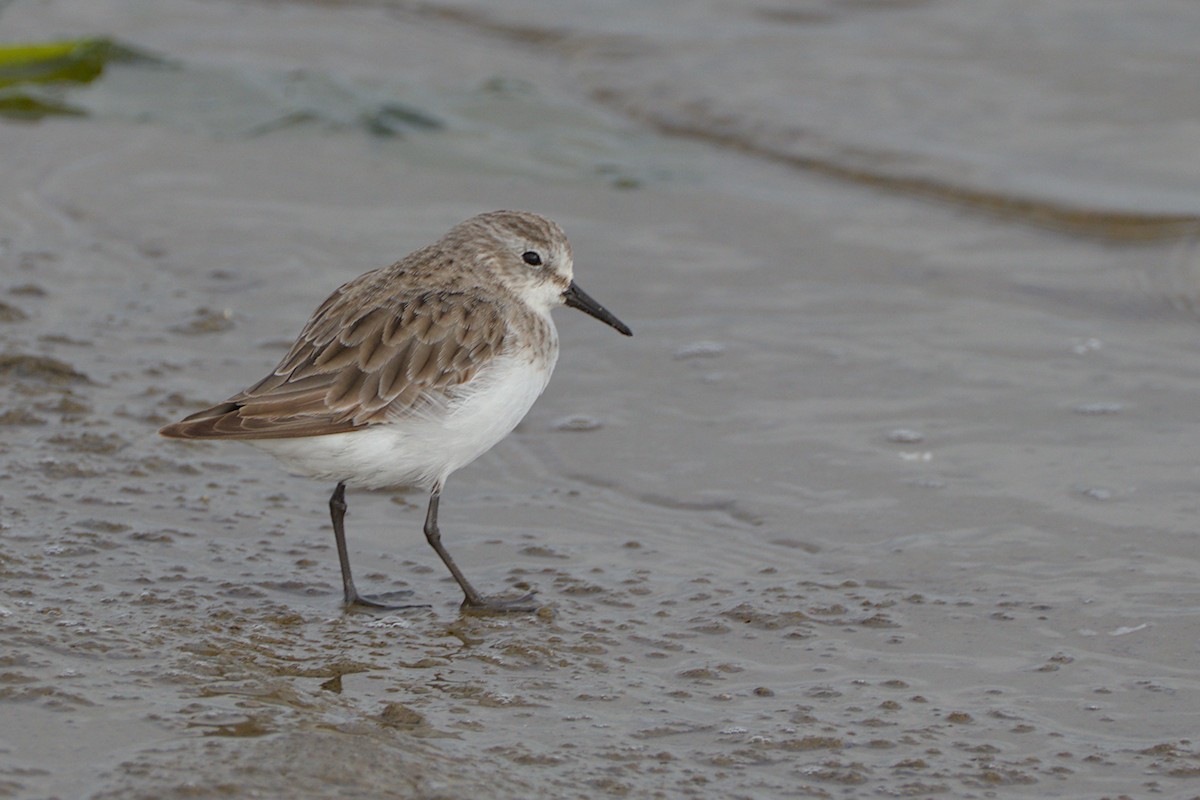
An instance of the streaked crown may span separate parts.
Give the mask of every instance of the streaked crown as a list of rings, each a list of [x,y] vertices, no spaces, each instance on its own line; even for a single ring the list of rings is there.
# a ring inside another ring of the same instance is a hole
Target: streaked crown
[[[569,242],[561,227],[551,220],[530,212],[500,210],[477,215],[459,224],[449,231],[439,244],[463,253],[469,253],[506,287],[535,308],[546,310],[562,304],[563,295],[573,279],[573,256]]]

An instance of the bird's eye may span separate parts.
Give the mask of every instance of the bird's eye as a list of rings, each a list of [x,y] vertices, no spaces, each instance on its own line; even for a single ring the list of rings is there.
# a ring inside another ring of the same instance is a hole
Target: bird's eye
[[[526,251],[522,256],[525,263],[532,266],[538,266],[543,263],[540,254],[535,251]]]

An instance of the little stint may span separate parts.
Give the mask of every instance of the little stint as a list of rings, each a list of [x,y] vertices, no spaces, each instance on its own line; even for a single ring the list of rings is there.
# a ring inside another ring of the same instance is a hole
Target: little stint
[[[629,337],[630,329],[574,283],[572,249],[559,225],[529,212],[498,211],[473,217],[454,227],[439,241],[390,266],[364,274],[340,287],[316,310],[287,354],[267,377],[223,402],[161,429],[163,436],[185,439],[237,439],[259,446],[293,472],[337,483],[329,503],[346,604],[401,609],[388,601],[399,593],[370,597],[358,594],[352,578],[344,531],[345,487],[381,488],[420,487],[430,492],[423,533],[463,591],[466,610],[532,611],[532,594],[511,601],[485,597],[470,584],[442,544],[438,524],[439,499],[448,476],[494,446],[518,424],[547,385],[560,349],[550,309],[563,304],[582,310]]]

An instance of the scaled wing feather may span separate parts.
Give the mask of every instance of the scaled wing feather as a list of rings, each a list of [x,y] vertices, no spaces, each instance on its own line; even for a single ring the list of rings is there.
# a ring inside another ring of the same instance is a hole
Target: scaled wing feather
[[[310,321],[291,350],[268,377],[225,402],[166,428],[163,433],[188,438],[288,438],[345,432],[373,423],[422,413],[447,403],[458,386],[470,380],[487,361],[504,350],[506,330],[501,307],[485,301],[467,302],[462,293],[429,291],[402,298],[390,296],[364,305],[362,294],[342,288],[327,300]]]

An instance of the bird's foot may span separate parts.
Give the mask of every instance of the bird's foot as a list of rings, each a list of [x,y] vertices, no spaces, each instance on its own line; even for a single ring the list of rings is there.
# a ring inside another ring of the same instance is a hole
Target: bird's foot
[[[461,606],[462,613],[483,615],[490,614],[521,613],[532,613],[538,611],[539,606],[533,602],[536,592],[531,592],[520,597],[512,599],[478,596],[473,598],[469,596],[464,600]]]
[[[345,597],[345,606],[352,608],[360,608],[390,610],[419,609],[427,609],[432,607],[428,604],[410,604],[395,602],[413,596],[412,590],[399,590],[391,592],[369,595],[361,595],[355,592]]]

